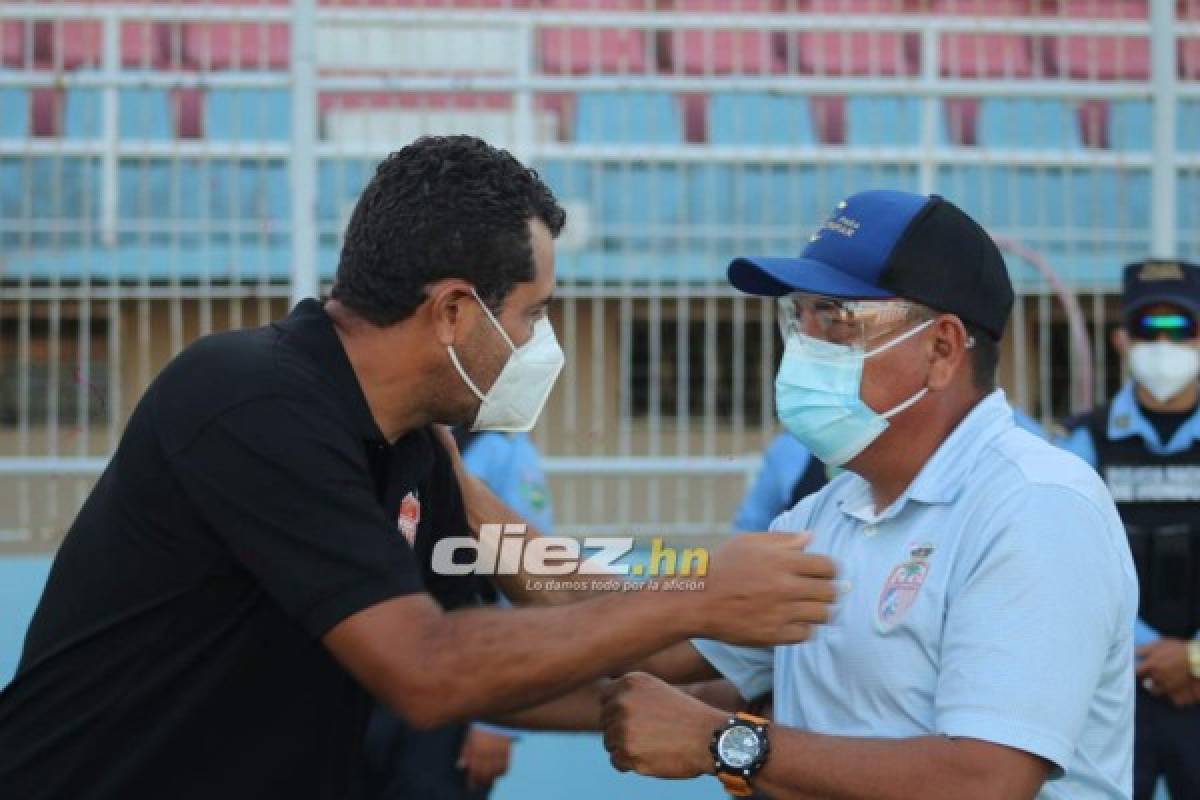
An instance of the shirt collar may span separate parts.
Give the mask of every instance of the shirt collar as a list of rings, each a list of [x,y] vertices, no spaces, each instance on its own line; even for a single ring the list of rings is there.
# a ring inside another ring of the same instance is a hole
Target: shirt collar
[[[365,441],[386,442],[371,412],[360,384],[342,344],[335,331],[333,322],[318,300],[309,298],[300,302],[285,319],[273,323],[284,335],[286,343],[312,360],[317,366],[321,374],[329,380],[352,411],[355,426]]]
[[[977,403],[935,451],[909,486],[891,506],[879,515],[875,514],[869,484],[859,477],[849,489],[840,505],[844,513],[866,522],[873,522],[896,515],[909,499],[928,504],[949,503],[954,501],[964,485],[973,463],[982,449],[995,437],[1014,426],[1013,413],[1002,390],[996,389]]]
[[[1112,400],[1107,421],[1107,435],[1110,440],[1116,440],[1139,436],[1144,440],[1151,452],[1162,455],[1176,453],[1187,449],[1200,438],[1200,408],[1190,416],[1175,433],[1170,441],[1164,444],[1159,441],[1158,432],[1146,418],[1137,402],[1134,383],[1130,381],[1125,383]]]

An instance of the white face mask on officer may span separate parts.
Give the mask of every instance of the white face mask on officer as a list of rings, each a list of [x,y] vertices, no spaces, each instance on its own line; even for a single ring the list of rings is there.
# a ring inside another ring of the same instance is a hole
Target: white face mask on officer
[[[1170,400],[1195,381],[1200,373],[1200,352],[1193,346],[1169,341],[1136,342],[1129,347],[1130,369],[1134,380],[1145,389],[1160,403]]]
[[[472,293],[492,324],[512,351],[492,386],[486,393],[482,392],[467,374],[452,345],[447,346],[449,357],[464,382],[480,401],[480,407],[470,429],[476,431],[524,432],[533,427],[565,362],[565,358],[548,319],[544,316],[536,322],[532,337],[520,347],[516,347],[490,310],[472,289]]]

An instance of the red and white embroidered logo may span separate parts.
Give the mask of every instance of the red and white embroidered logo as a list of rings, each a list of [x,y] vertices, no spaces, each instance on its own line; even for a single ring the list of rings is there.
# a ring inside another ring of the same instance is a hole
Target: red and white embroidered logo
[[[901,622],[915,602],[929,572],[929,560],[935,549],[932,543],[910,547],[910,559],[892,569],[879,596],[876,612],[876,627],[882,633],[890,632]]]
[[[419,498],[416,492],[410,491],[402,500],[398,511],[397,522],[398,529],[410,545],[414,545],[420,518],[421,508]]]

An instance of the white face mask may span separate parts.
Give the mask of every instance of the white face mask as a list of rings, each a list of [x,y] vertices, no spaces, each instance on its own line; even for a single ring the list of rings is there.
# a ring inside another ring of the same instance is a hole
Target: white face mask
[[[488,318],[513,351],[487,393],[482,393],[463,368],[452,345],[447,347],[450,358],[463,381],[479,399],[482,404],[471,427],[471,431],[489,431],[521,432],[530,430],[534,425],[565,362],[565,358],[547,318],[543,317],[536,322],[532,337],[519,348],[515,347],[507,334],[492,313],[472,290]]]
[[[1167,341],[1137,342],[1130,347],[1130,368],[1134,380],[1143,387],[1159,402],[1167,402],[1196,380],[1200,370],[1200,351],[1194,347]]]

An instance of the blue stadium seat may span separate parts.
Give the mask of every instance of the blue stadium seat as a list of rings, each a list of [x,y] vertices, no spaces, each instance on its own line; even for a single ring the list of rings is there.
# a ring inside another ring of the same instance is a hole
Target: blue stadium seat
[[[675,97],[667,92],[585,92],[580,94],[577,101],[576,123],[574,127],[576,141],[583,144],[676,144],[684,141],[682,116]]]
[[[1035,149],[1077,149],[1083,147],[1076,109],[1072,104],[1057,100],[987,98],[980,101],[978,129],[978,141],[981,146],[992,148]]]
[[[215,159],[212,164],[212,214],[219,219],[264,219],[282,223],[290,217],[290,188],[286,161],[266,159]],[[217,142],[237,141],[242,142],[287,141],[290,135],[291,111],[291,95],[286,89],[213,89],[207,94],[204,117],[204,131],[207,138]]]
[[[3,88],[0,92],[0,138],[24,139],[30,134],[30,94],[26,89]],[[10,220],[18,215],[23,201],[22,196],[25,188],[21,178],[21,162],[19,158],[3,157],[0,161],[0,217]]]
[[[340,224],[348,206],[355,201],[374,171],[374,162],[358,159],[346,159],[342,160],[321,160],[318,165],[317,208],[318,221],[324,223]]]
[[[1112,149],[1119,151],[1147,151],[1153,146],[1153,132],[1152,111],[1150,101],[1115,101],[1109,105],[1109,142]]]
[[[27,89],[15,88],[0,88],[0,138],[23,138],[29,135],[30,123],[30,94]]]
[[[638,150],[631,148],[628,162],[604,162],[597,168],[596,183],[599,193],[596,217],[602,239],[643,243],[649,239],[664,240],[679,236],[687,194],[682,167],[672,163],[647,163],[639,158]],[[579,95],[575,124],[576,140],[581,144],[618,145],[682,145],[684,138],[681,112],[672,94],[648,92],[590,92]]]
[[[1180,100],[1177,106],[1177,126],[1176,145],[1179,150],[1194,152],[1200,150],[1200,102],[1192,100]],[[1188,224],[1194,224],[1195,218],[1194,216]]]
[[[804,221],[818,214],[817,170],[809,166],[777,164],[720,164],[711,168],[712,174],[696,181],[690,194],[693,206],[711,209],[713,229],[718,239],[735,238],[751,247],[770,248],[791,239],[790,248],[806,229]],[[716,146],[812,147],[818,143],[808,98],[797,94],[747,93],[722,93],[712,95],[709,110],[709,139]]]
[[[846,109],[846,143],[851,146],[872,147],[914,147],[920,142],[921,100],[915,97],[853,96],[848,99]]]
[[[722,93],[712,94],[709,107],[709,141],[718,145],[805,146],[817,145],[817,139],[807,97],[796,94],[743,93]]]
[[[139,88],[137,89],[123,89],[118,92],[118,134],[123,139],[136,139],[160,141],[173,139],[175,134],[171,108],[169,91],[165,89],[151,88]]]
[[[291,97],[289,91],[282,89],[213,89],[208,92],[205,104],[204,121],[204,134],[208,139],[216,141],[287,141],[290,137],[291,111]]]

